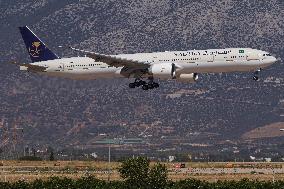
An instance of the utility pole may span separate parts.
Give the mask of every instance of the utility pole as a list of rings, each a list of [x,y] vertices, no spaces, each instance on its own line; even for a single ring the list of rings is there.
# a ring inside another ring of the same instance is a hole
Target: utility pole
[[[108,152],[108,181],[110,181],[110,163],[111,149],[111,144],[109,139]]]

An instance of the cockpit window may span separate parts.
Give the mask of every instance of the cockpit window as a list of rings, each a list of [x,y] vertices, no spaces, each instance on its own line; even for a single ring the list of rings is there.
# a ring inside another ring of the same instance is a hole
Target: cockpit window
[[[263,56],[271,56],[271,54],[263,54]]]

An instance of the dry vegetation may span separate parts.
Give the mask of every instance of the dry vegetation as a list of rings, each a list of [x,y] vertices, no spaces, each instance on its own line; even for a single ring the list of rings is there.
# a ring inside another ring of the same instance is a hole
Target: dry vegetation
[[[53,162],[45,161],[37,161],[33,162],[25,161],[3,161],[3,166],[0,167],[1,173],[0,177],[0,181],[7,181],[14,182],[20,180],[32,181],[39,178],[45,180],[52,176],[66,177],[75,179],[83,176],[87,176],[92,175],[100,179],[107,180],[108,178],[108,162],[82,161],[57,161]],[[275,179],[276,180],[284,180],[284,174],[250,174],[252,173],[246,174],[241,173],[227,174],[223,173],[215,174],[192,173],[185,171],[180,171],[180,169],[173,169],[173,163],[165,163],[169,171],[169,179],[174,180],[180,180],[184,179],[191,178],[213,182],[217,180],[240,180],[244,178],[248,178],[252,180],[265,180],[267,181]],[[239,163],[234,164],[232,163],[186,163],[186,170],[189,168],[203,168],[222,169],[230,167],[231,169],[235,169],[230,166],[240,167],[244,165],[251,167],[249,168],[266,167],[284,167],[284,163],[245,163],[247,164]],[[121,163],[115,162],[111,162],[110,166],[112,171],[110,173],[110,180],[120,180],[119,173],[118,175],[117,169]]]
[[[245,139],[257,139],[264,138],[279,137],[284,136],[284,132],[278,132],[281,131],[279,130],[284,128],[284,123],[282,122],[277,122],[279,123],[275,123],[271,124],[261,127],[254,129],[246,133],[242,136]]]

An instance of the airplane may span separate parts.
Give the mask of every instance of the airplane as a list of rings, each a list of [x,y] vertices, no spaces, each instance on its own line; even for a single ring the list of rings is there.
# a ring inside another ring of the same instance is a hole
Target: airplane
[[[284,131],[284,129],[280,129],[280,131]]]
[[[132,78],[135,80],[129,84],[130,88],[140,87],[144,90],[158,88],[159,84],[153,79],[164,80],[173,80],[189,83],[198,81],[198,74],[203,73],[242,72],[254,72],[253,80],[259,81],[259,74],[262,69],[271,65],[278,60],[266,51],[249,48],[233,48],[217,49],[199,50],[177,51],[172,51],[145,53],[109,55],[77,49],[73,47],[69,47],[73,50],[87,55],[80,57],[61,58],[53,52],[26,26],[19,28],[21,34],[31,59],[32,63],[21,64],[15,63],[20,66],[20,70],[39,73],[43,75],[73,79],[78,80],[92,80],[100,78]]]

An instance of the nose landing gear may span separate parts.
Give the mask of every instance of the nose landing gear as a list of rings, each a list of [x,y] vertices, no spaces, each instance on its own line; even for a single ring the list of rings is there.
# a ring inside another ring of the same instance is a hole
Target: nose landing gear
[[[258,69],[258,70],[254,72],[253,80],[256,81],[260,80],[259,79],[259,74],[261,70],[262,69]]]
[[[256,81],[260,80],[259,79],[259,77],[255,75],[254,77],[253,75],[253,80]]]

